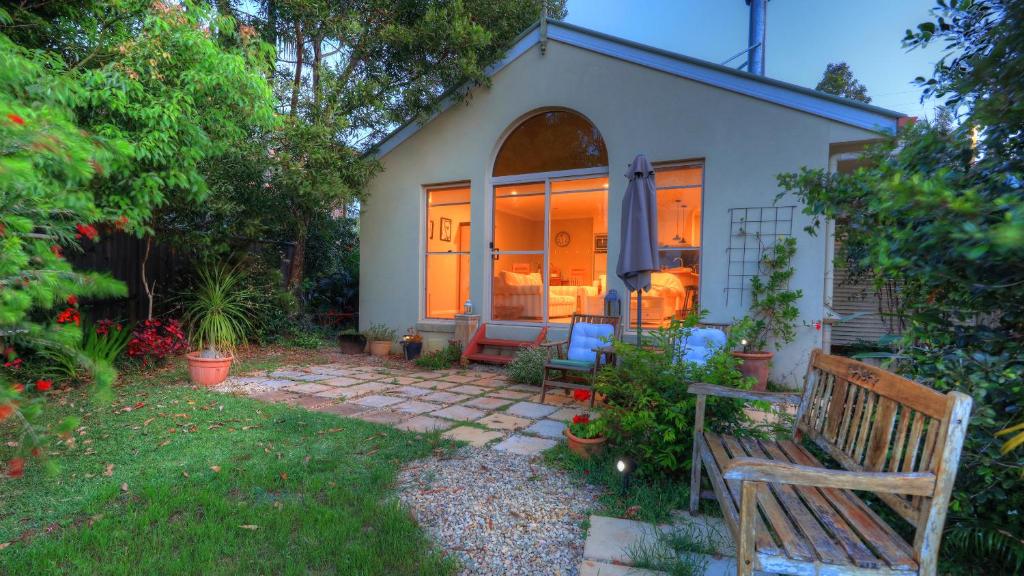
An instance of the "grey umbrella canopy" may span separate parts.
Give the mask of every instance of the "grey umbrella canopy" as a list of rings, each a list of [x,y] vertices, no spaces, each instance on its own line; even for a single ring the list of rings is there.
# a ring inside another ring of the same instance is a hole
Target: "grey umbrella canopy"
[[[655,174],[652,166],[642,153],[634,158],[627,175],[629,182],[622,204],[620,238],[621,244],[616,272],[630,291],[637,291],[638,302],[637,311],[637,344],[641,343],[642,313],[642,291],[651,290],[651,272],[659,270],[656,191],[655,184]]]

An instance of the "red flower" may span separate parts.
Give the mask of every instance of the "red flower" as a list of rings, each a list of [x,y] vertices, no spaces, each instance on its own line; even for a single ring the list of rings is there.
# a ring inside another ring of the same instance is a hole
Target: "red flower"
[[[76,237],[80,239],[84,237],[94,241],[98,238],[99,235],[97,230],[91,225],[85,224],[76,224],[76,228],[77,232]]]
[[[10,121],[18,125],[25,125],[25,120],[18,115],[13,113],[8,113],[7,117]]]
[[[33,447],[31,451],[32,456],[37,458],[41,456],[41,451],[39,447]]]
[[[75,306],[78,304],[78,300],[77,296],[72,294],[68,296],[66,301],[69,306]]]
[[[53,384],[51,380],[42,379],[37,381],[35,386],[37,391],[46,391],[51,389]]]
[[[117,219],[115,223],[115,227],[119,230],[124,230],[128,222],[127,216],[122,215]]]
[[[573,416],[573,424],[584,424],[589,423],[589,415],[585,414],[582,414]]]
[[[51,245],[50,248],[51,252],[58,258],[63,258],[62,250],[60,246],[58,245]]]
[[[11,387],[12,390],[17,393],[24,391],[24,384],[20,383],[14,383]]]
[[[819,331],[821,330],[822,324],[820,321],[816,321],[818,322],[815,322],[815,329]]]
[[[584,390],[574,390],[573,395],[574,399],[581,402],[589,399],[591,395],[591,392]]]
[[[76,326],[80,324],[80,315],[77,309],[68,307],[57,315],[57,322],[61,324],[69,323],[73,322]]]
[[[7,475],[12,478],[17,478],[22,476],[24,471],[24,459],[19,457],[11,459],[8,463]]]
[[[11,415],[14,411],[13,405],[9,404],[0,405],[0,421],[4,420]]]

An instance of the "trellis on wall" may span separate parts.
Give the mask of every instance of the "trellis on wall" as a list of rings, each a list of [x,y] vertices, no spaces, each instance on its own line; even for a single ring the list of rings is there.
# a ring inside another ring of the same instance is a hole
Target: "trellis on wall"
[[[729,209],[730,216],[729,245],[727,249],[728,262],[726,290],[726,306],[736,298],[742,307],[750,291],[750,279],[760,274],[761,261],[766,250],[774,246],[778,239],[792,235],[792,231],[795,206],[773,206],[771,207],[749,207]]]

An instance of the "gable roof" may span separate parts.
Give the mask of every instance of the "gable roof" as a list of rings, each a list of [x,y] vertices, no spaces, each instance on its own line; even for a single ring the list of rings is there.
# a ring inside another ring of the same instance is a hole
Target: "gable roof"
[[[484,72],[489,77],[494,75],[534,46],[552,40],[680,77],[720,88],[871,131],[893,133],[904,114],[868,104],[831,95],[815,90],[627,40],[561,21],[541,19],[520,35],[501,59],[488,67]],[[424,125],[456,103],[458,91],[453,89],[443,95],[434,113],[424,122],[411,121],[398,128],[373,147],[368,154],[379,158],[385,155],[414,134]]]

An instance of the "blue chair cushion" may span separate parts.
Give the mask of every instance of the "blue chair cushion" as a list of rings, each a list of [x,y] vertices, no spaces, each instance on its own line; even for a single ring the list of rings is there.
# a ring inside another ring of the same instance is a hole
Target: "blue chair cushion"
[[[614,335],[614,326],[610,324],[597,324],[582,322],[577,322],[573,327],[570,337],[567,358],[569,360],[593,363],[597,360],[597,355],[594,349],[606,345],[606,341]]]
[[[552,359],[548,362],[549,366],[571,370],[590,370],[593,366],[594,362],[568,360],[564,359],[559,359]]]
[[[724,347],[727,341],[725,333],[721,330],[713,328],[695,328],[688,337],[682,339],[678,344],[676,360],[694,362],[701,365],[705,364],[715,352]]]

